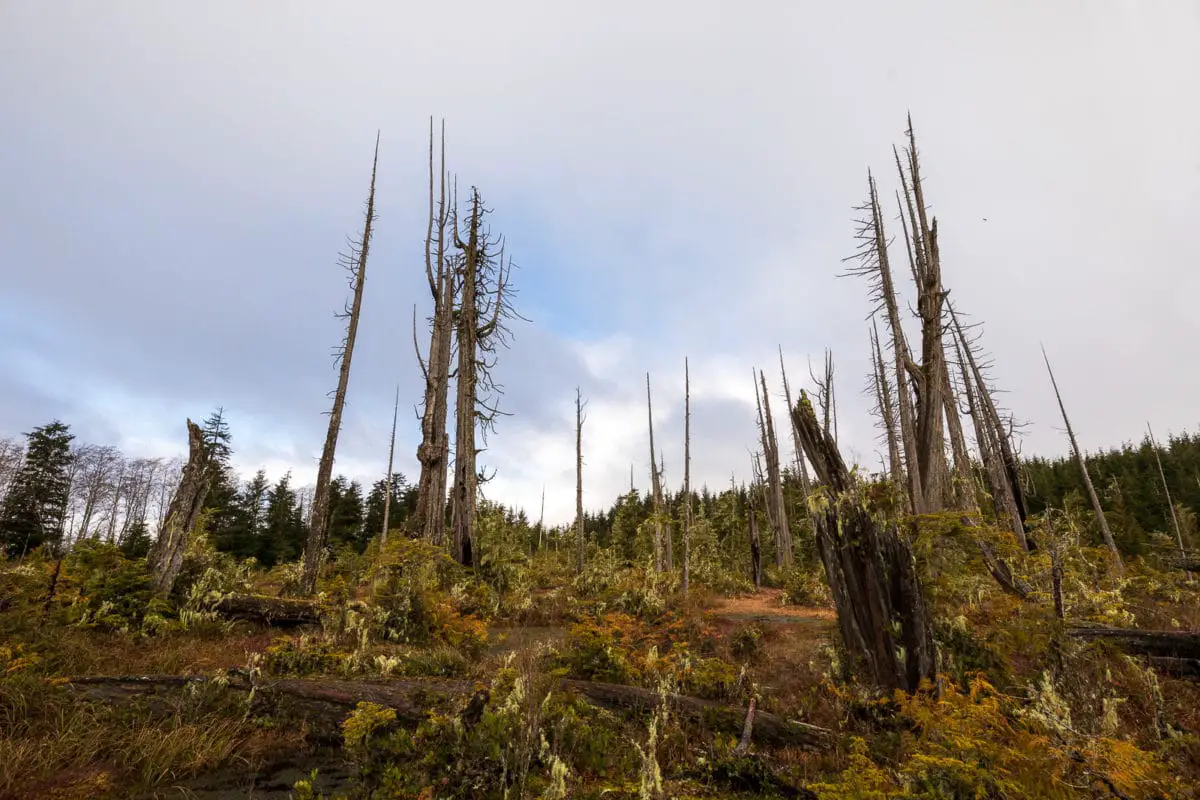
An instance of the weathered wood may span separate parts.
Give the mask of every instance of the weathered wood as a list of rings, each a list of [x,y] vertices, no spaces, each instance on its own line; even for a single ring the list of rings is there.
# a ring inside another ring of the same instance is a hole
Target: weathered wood
[[[200,427],[188,418],[189,458],[182,471],[178,487],[172,499],[163,525],[148,555],[155,589],[162,594],[169,593],[181,568],[189,537],[196,524],[210,488],[212,475],[209,466],[209,450]]]
[[[664,527],[662,523],[663,505],[663,498],[661,480],[661,473],[656,462],[654,442],[653,419],[651,397],[650,376],[647,372],[646,380],[651,482],[651,494],[653,513],[653,546],[655,566],[659,571],[668,569],[667,545],[664,539]]]
[[[301,584],[305,595],[315,592],[319,572],[323,560],[330,519],[331,484],[334,459],[348,387],[350,371],[362,305],[366,270],[375,216],[375,190],[379,140],[377,136],[363,230],[361,237],[349,254],[343,257],[343,265],[351,275],[352,301],[343,316],[347,319],[346,332],[338,352],[339,374],[321,458],[319,462],[308,535],[305,548]]]
[[[1168,658],[1187,659],[1200,659],[1200,632],[1188,631],[1161,631],[1123,628],[1089,627],[1071,627],[1066,631],[1071,637],[1087,641],[1100,641],[1110,643],[1131,654]]]
[[[980,538],[978,542],[985,564],[994,578],[1004,591],[1023,600],[1028,600],[1032,590],[1032,586],[1019,576],[1014,575],[1006,562],[997,556],[992,546],[986,541]]]
[[[428,354],[423,361],[416,340],[416,311],[414,306],[414,345],[425,382],[421,423],[421,440],[416,453],[420,466],[417,501],[413,521],[413,532],[438,545],[444,544],[449,444],[447,429],[449,376],[452,353],[453,313],[455,295],[454,274],[447,260],[447,227],[450,215],[446,195],[445,140],[443,122],[437,203],[434,194],[433,124],[431,117],[429,139],[429,202],[425,248],[425,272],[433,303]]]
[[[394,708],[400,720],[412,724],[425,720],[429,709],[439,698],[473,695],[477,689],[472,681],[452,680],[416,680],[356,681],[336,679],[274,679],[252,684],[241,676],[215,678],[203,676],[145,675],[141,676],[87,676],[68,678],[66,684],[92,698],[112,702],[195,685],[210,685],[240,692],[254,691],[256,695],[300,701],[301,709],[325,721],[337,724],[360,702],[367,701]],[[827,729],[756,710],[754,715],[753,740],[762,745],[826,749],[834,744],[834,734]],[[596,705],[625,710],[646,710],[657,706],[660,697],[657,691],[640,687],[567,679],[557,681],[559,687],[577,693]],[[733,733],[744,731],[747,708],[681,695],[667,695],[668,704],[676,714],[698,724]]]
[[[585,551],[584,536],[583,489],[582,477],[583,473],[582,443],[583,405],[579,388],[577,386],[576,407],[576,471],[577,475],[576,504],[577,563],[576,568],[577,574],[582,573],[584,568],[584,555]]]
[[[894,523],[882,524],[873,517],[830,435],[823,430],[804,392],[792,413],[806,453],[825,494],[820,510],[815,513],[818,549],[835,602],[843,643],[859,676],[885,691],[900,689],[913,693],[924,680],[933,679],[936,660],[931,621],[910,547],[900,535]]]
[[[251,621],[274,627],[288,627],[302,625],[321,625],[321,608],[315,603],[301,599],[279,598],[257,595],[230,595],[223,598],[213,606],[212,610],[230,619]]]
[[[1062,416],[1072,451],[1079,467],[1088,496],[1105,542],[1114,558],[1118,573],[1124,573],[1124,564],[1091,479],[1089,471],[1070,422],[1047,355],[1043,346],[1043,355]]]
[[[394,463],[394,456],[395,438],[398,414],[399,387],[397,383],[394,403],[393,420],[389,444],[388,465],[385,473],[384,496],[384,504],[382,526],[380,537],[381,544],[386,544],[390,521],[392,490],[392,471]]]
[[[690,462],[691,458],[690,443],[690,377],[688,360],[685,356],[685,430],[683,480],[684,508],[682,518],[682,554],[681,587],[684,597],[688,596],[690,579],[690,536],[692,520],[692,500],[690,478]]]

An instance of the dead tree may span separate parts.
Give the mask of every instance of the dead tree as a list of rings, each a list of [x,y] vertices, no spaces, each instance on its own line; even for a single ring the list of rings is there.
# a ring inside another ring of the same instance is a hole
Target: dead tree
[[[1012,530],[1024,550],[1029,551],[1032,545],[1026,533],[1025,522],[1027,515],[1018,462],[1012,442],[1011,432],[1002,419],[983,371],[983,367],[976,355],[974,344],[969,340],[952,304],[946,302],[954,331],[956,349],[969,411],[976,434],[976,439],[993,503],[993,509],[997,520]]]
[[[791,566],[793,553],[791,534],[784,499],[777,438],[775,433],[764,373],[756,371],[755,386],[759,428],[765,466],[764,501],[772,529],[776,552],[776,565],[781,568]]]
[[[898,430],[904,458],[906,486],[910,507],[914,513],[923,513],[928,510],[923,494],[917,442],[917,427],[909,371],[912,358],[901,321],[898,301],[893,279],[888,252],[888,241],[875,182],[872,174],[868,171],[868,198],[866,203],[857,210],[863,213],[856,234],[859,244],[856,253],[846,260],[856,260],[859,264],[847,273],[866,277],[877,312],[882,308],[890,332],[897,403]]]
[[[646,379],[650,460],[651,486],[653,517],[653,550],[656,569],[662,571],[667,569],[666,554],[666,547],[664,541],[664,528],[662,520],[664,509],[661,480],[661,473],[656,462],[655,454],[651,397],[650,376],[647,372]]]
[[[792,431],[795,454],[795,466],[800,481],[803,498],[806,502],[811,485],[810,479],[796,428],[789,415],[789,425]],[[792,409],[792,399],[781,346],[779,348],[781,375],[787,409]]]
[[[688,360],[685,356],[685,426],[683,495],[684,493],[684,502],[682,532],[682,578],[681,585],[684,596],[688,596],[690,575],[690,532],[692,520],[692,499],[690,481],[690,379]]]
[[[385,476],[385,489],[383,518],[381,536],[381,544],[386,544],[390,520],[390,511],[392,491],[392,473],[394,461],[394,451],[399,399],[399,385],[397,384],[394,404],[393,421],[389,445],[388,467]]]
[[[472,187],[469,213],[464,228],[460,230],[456,211],[452,213],[451,227],[458,252],[456,262],[458,301],[455,311],[457,351],[456,382],[456,420],[454,462],[455,478],[451,493],[451,542],[453,557],[462,564],[472,566],[475,562],[475,532],[479,485],[477,432],[485,439],[500,414],[497,403],[501,388],[492,378],[498,346],[507,345],[506,320],[516,316],[509,303],[509,281],[512,265],[505,257],[502,239],[491,237],[485,221],[489,213],[478,191]]]
[[[892,393],[878,337],[878,330],[872,318],[871,345],[873,368],[873,382],[876,401],[876,408],[883,426],[889,454],[889,472],[892,483],[898,488],[903,485],[903,465],[901,458]]]
[[[347,391],[353,352],[361,311],[365,274],[375,215],[375,186],[378,152],[378,140],[377,136],[363,229],[361,238],[352,244],[349,253],[341,255],[341,264],[348,273],[353,295],[351,303],[338,317],[347,320],[345,336],[335,355],[339,363],[339,375],[322,454],[319,464],[308,536],[305,549],[301,588],[306,595],[314,592],[323,559],[329,524],[332,473],[336,448]]]
[[[449,462],[449,439],[447,431],[448,397],[454,327],[455,275],[449,260],[447,231],[450,215],[446,197],[446,179],[443,126],[437,199],[435,204],[433,127],[431,118],[429,140],[429,201],[425,250],[425,274],[434,305],[430,319],[430,341],[426,360],[422,358],[417,340],[415,306],[413,337],[414,346],[425,384],[421,420],[421,441],[417,450],[420,471],[416,506],[413,517],[413,533],[435,544],[444,544],[445,538],[447,478]]]
[[[937,219],[928,217],[915,137],[910,116],[907,129],[908,146],[905,150],[906,165],[902,165],[899,152],[893,149],[909,217],[906,224],[903,212],[900,217],[910,264],[917,291],[917,311],[921,327],[921,363],[909,362],[916,402],[917,444],[923,496],[928,511],[940,511],[950,498],[949,471],[946,463],[943,418],[946,409],[944,395],[946,364],[943,336],[944,324],[943,306],[946,294],[942,285]]]
[[[577,573],[582,573],[584,566],[584,525],[582,476],[583,472],[582,443],[582,428],[584,420],[583,412],[584,404],[581,399],[580,391],[577,386],[576,409],[576,470],[577,476],[576,499],[577,560]]]
[[[827,348],[824,355],[824,366],[822,376],[818,377],[812,370],[811,361],[809,365],[809,374],[817,389],[817,402],[825,432],[830,434],[836,442],[837,438],[837,421],[836,402],[834,384],[834,363],[831,351]]]
[[[1181,527],[1176,513],[1155,439],[1148,421],[1147,426],[1150,447],[1154,454],[1156,463],[1176,537],[1182,565],[1189,581],[1191,577],[1187,556],[1183,541]]]
[[[1087,466],[1077,442],[1073,429],[1071,425],[1048,358],[1043,347],[1042,351],[1066,430],[1072,451],[1078,465],[1094,512],[1104,540],[1115,560],[1118,573],[1123,573],[1124,565],[1088,471]]]
[[[763,573],[761,541],[758,525],[756,506],[754,499],[753,487],[748,494],[747,508],[748,530],[750,547],[752,579],[756,590],[760,589],[762,585]],[[757,456],[755,456],[753,467],[755,480],[760,482],[761,478]]]
[[[543,485],[541,493],[541,498],[539,520],[537,526],[538,535],[537,542],[537,550],[539,551],[543,548],[544,525],[545,486]]]
[[[831,437],[821,426],[804,392],[792,412],[806,454],[813,467],[823,495],[820,509],[815,512],[817,546],[835,602],[843,642],[853,666],[860,676],[887,693],[899,688],[910,693],[918,689],[922,681],[934,678],[935,652],[931,621],[911,550],[893,522],[883,523],[874,517]]]
[[[188,419],[189,457],[183,469],[178,486],[170,503],[164,523],[148,555],[155,590],[164,595],[170,593],[181,567],[188,540],[197,522],[210,488],[212,476],[209,461],[209,450],[200,427]]]

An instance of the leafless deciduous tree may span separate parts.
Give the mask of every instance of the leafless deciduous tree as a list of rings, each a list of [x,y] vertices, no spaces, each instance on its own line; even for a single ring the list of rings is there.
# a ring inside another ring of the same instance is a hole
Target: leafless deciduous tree
[[[341,256],[341,263],[348,273],[353,298],[340,316],[347,320],[345,336],[337,352],[339,364],[339,377],[330,414],[329,425],[319,465],[304,558],[302,589],[307,595],[315,591],[328,533],[332,474],[336,448],[346,397],[354,348],[361,311],[366,269],[375,217],[375,185],[378,160],[378,139],[377,135],[362,235],[357,242],[352,242],[349,252]]]
[[[165,594],[170,592],[181,567],[188,540],[204,505],[210,486],[212,474],[209,465],[209,452],[200,427],[188,419],[187,424],[189,439],[189,458],[182,471],[179,483],[168,509],[165,522],[149,554],[149,562],[153,575],[154,588],[160,593]]]
[[[872,318],[871,344],[873,372],[873,387],[876,400],[876,410],[883,428],[889,456],[889,475],[894,486],[901,487],[903,478],[903,463],[901,459],[893,397],[886,367],[878,336],[878,330]]]
[[[509,286],[512,264],[505,256],[502,239],[492,237],[486,225],[487,209],[478,191],[472,187],[469,211],[461,228],[453,203],[451,225],[457,250],[456,265],[458,302],[455,314],[457,347],[454,482],[451,493],[451,544],[454,557],[463,565],[474,565],[474,537],[480,479],[477,464],[477,431],[485,439],[499,417],[498,398],[502,388],[494,380],[493,370],[499,348],[508,344],[507,320],[518,316],[510,304],[512,292]]]
[[[447,431],[449,386],[454,328],[454,309],[456,292],[455,273],[450,257],[452,235],[448,233],[450,210],[446,196],[445,141],[443,124],[436,202],[435,198],[433,125],[431,118],[429,140],[429,202],[425,252],[425,273],[433,303],[430,325],[430,340],[427,359],[422,359],[416,331],[416,312],[414,307],[414,345],[425,383],[421,424],[422,439],[417,451],[420,468],[417,502],[413,520],[415,533],[437,544],[445,542],[446,497],[449,460],[449,437]]]
[[[1047,355],[1043,346],[1043,355],[1064,423],[1073,455],[1078,464],[1085,487],[1104,540],[1114,558],[1119,573],[1123,573],[1124,565],[1093,484],[1084,458],[1071,425]]]
[[[4,499],[24,459],[24,447],[17,441],[3,437],[0,441],[0,503]]]
[[[825,495],[819,511],[815,513],[817,546],[835,602],[842,639],[857,672],[885,692],[900,689],[911,692],[917,689],[922,680],[934,678],[935,653],[931,621],[911,551],[893,523],[884,524],[875,519],[858,490],[830,435],[825,432],[804,392],[792,412],[806,453]]]

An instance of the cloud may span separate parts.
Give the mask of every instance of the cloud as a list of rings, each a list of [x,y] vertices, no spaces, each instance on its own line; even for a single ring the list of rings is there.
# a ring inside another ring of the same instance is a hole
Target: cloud
[[[959,308],[981,322],[1008,405],[1031,422],[1024,451],[1055,454],[1066,449],[1038,346],[1044,341],[1085,448],[1139,438],[1147,418],[1163,433],[1194,425],[1200,374],[1179,364],[1200,330],[1191,302],[1200,287],[1195,221],[1200,214],[1200,110],[1179,98],[1200,96],[1200,11],[1188,4],[905,4],[609,3],[587,9],[550,2],[413,7],[369,1],[342,7],[302,0],[281,8],[211,1],[201,13],[180,5],[139,2],[101,8],[46,0],[0,11],[0,169],[6,190],[0,196],[0,433],[16,433],[60,415],[83,437],[155,454],[182,437],[182,419],[226,406],[242,466],[312,475],[323,437],[345,283],[335,256],[360,225],[373,135],[382,130],[378,224],[337,469],[367,481],[384,470],[394,388],[400,386],[399,468],[415,476],[416,423],[410,411],[422,391],[410,340],[412,306],[429,307],[422,274],[427,116],[446,116],[449,163],[463,187],[479,184],[518,264],[519,307],[526,316],[499,368],[508,412],[482,459],[499,470],[487,493],[534,511],[546,484],[548,520],[569,520],[573,505],[573,389],[588,397],[586,503],[596,509],[648,470],[643,375],[653,376],[656,426],[673,486],[680,480],[683,358],[692,360],[696,483],[743,478],[755,433],[749,368],[766,369],[779,420],[778,346],[782,345],[794,391],[807,384],[806,360],[830,346],[836,360],[844,447],[873,465],[874,433],[861,390],[868,370],[866,287],[840,277],[870,167],[888,198],[893,188],[891,150],[911,109],[920,136],[929,199],[939,219],[945,279]]]

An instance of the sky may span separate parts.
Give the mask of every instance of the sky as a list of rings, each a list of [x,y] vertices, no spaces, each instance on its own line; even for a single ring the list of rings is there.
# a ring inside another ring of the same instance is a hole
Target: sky
[[[645,374],[653,381],[655,432],[671,487],[682,483],[684,357],[692,374],[693,483],[719,487],[746,479],[756,434],[751,368],[766,369],[777,422],[785,422],[776,348],[782,347],[795,391],[830,347],[836,360],[841,442],[849,458],[879,464],[867,397],[869,304],[862,279],[842,278],[870,168],[887,199],[897,187],[892,155],[911,111],[922,153],[927,197],[939,222],[944,280],[958,309],[980,322],[1004,404],[1025,421],[1023,453],[1061,455],[1067,447],[1038,344],[1047,348],[1082,446],[1089,450],[1140,439],[1148,420],[1159,436],[1197,427],[1200,374],[1189,363],[1200,329],[1200,4],[1109,0],[964,2],[638,2],[281,3],[0,1],[0,437],[61,417],[83,441],[118,445],[130,455],[173,456],[186,450],[185,420],[225,407],[240,469],[312,481],[323,440],[346,285],[336,255],[361,226],[374,138],[380,131],[378,218],[335,471],[369,482],[385,472],[394,390],[401,392],[396,468],[415,479],[421,379],[411,343],[412,307],[428,312],[422,250],[426,210],[426,139],[430,118],[446,119],[448,168],[484,193],[516,264],[518,323],[499,367],[506,411],[480,460],[497,474],[485,495],[536,515],[544,486],[547,523],[569,522],[574,510],[574,389],[584,394],[585,506],[603,509],[630,483],[648,487]]]

